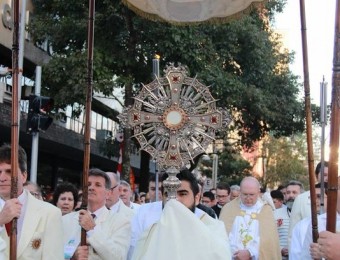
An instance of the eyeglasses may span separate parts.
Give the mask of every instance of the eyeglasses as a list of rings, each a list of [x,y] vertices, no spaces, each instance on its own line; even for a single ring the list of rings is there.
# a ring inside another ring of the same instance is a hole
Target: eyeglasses
[[[40,194],[35,192],[30,192],[31,194],[32,195],[37,198],[41,197],[40,196]]]
[[[258,195],[256,194],[245,194],[241,193],[241,196],[244,197],[254,197]]]
[[[111,192],[112,191],[117,187],[120,186],[118,184],[110,188]]]

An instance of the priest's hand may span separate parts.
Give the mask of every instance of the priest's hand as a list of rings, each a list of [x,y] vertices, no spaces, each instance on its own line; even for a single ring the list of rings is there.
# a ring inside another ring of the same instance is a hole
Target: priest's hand
[[[6,200],[3,208],[1,212],[0,213],[0,225],[3,225],[8,223],[14,218],[19,218],[22,206],[18,199],[17,198],[13,198],[13,199]]]
[[[320,245],[317,243],[311,243],[310,248],[310,254],[313,260],[314,259],[321,259],[322,257],[322,255],[320,249]]]
[[[340,234],[336,234],[328,231],[322,231],[324,232],[320,232],[319,236],[318,243],[322,257],[323,257],[329,260],[335,260],[340,259]]]
[[[284,256],[288,256],[288,248],[282,248],[281,251],[281,255]]]
[[[233,259],[238,260],[249,260],[251,259],[251,255],[249,251],[247,250],[239,250],[235,252],[233,256]]]
[[[88,260],[89,251],[88,246],[78,246],[74,254],[71,259],[72,260]]]
[[[88,211],[84,210],[80,210],[79,213],[79,225],[84,229],[87,231],[94,229],[95,225],[96,225],[94,220],[90,213]]]

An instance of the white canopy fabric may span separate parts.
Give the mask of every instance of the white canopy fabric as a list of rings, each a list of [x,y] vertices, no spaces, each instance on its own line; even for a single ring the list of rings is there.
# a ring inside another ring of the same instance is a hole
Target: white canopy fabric
[[[242,16],[243,14],[248,12],[257,5],[262,4],[267,0],[123,0],[123,2],[131,9],[137,13],[147,18],[154,20],[164,20],[171,23],[198,23],[208,21],[228,21]]]

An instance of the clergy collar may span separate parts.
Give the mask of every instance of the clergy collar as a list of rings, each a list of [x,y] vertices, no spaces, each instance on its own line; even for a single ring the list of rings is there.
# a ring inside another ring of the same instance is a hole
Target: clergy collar
[[[240,203],[240,207],[242,210],[249,211],[257,211],[261,210],[262,206],[263,206],[263,202],[262,201],[258,199],[256,203],[252,206],[250,206],[250,207],[243,204],[241,200]]]

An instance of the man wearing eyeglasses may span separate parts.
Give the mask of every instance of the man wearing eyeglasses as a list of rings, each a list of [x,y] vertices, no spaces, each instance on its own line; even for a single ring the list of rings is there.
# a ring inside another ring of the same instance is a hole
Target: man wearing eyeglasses
[[[110,178],[111,182],[111,186],[110,191],[106,200],[106,207],[113,213],[119,212],[124,214],[130,219],[132,218],[133,214],[133,210],[127,207],[119,197],[120,197],[120,180],[119,176],[115,173],[111,172],[106,172],[107,176]]]
[[[111,191],[111,183],[106,173],[99,169],[90,169],[88,179],[88,201],[87,210],[83,209],[77,212],[74,212],[64,215],[62,219],[63,223],[64,237],[64,258],[75,260],[85,259],[94,260],[122,260],[126,259],[131,233],[131,226],[130,222],[125,215],[118,213],[111,214],[105,205],[108,195]],[[81,229],[86,230],[86,239],[87,245],[79,245],[81,234]]]
[[[220,183],[217,185],[216,194],[217,204],[211,208],[215,211],[215,212],[218,218],[219,216],[222,208],[229,200],[230,186],[226,183]]]
[[[40,200],[43,200],[41,189],[37,184],[30,181],[26,181],[23,185],[24,189],[28,190],[33,196]]]
[[[230,241],[233,258],[231,259],[238,260],[248,259],[255,260],[281,260],[281,255],[280,251],[278,234],[271,206],[260,199],[260,185],[257,179],[253,177],[245,177],[240,184],[240,197],[226,204],[222,209],[220,219],[224,222]]]

